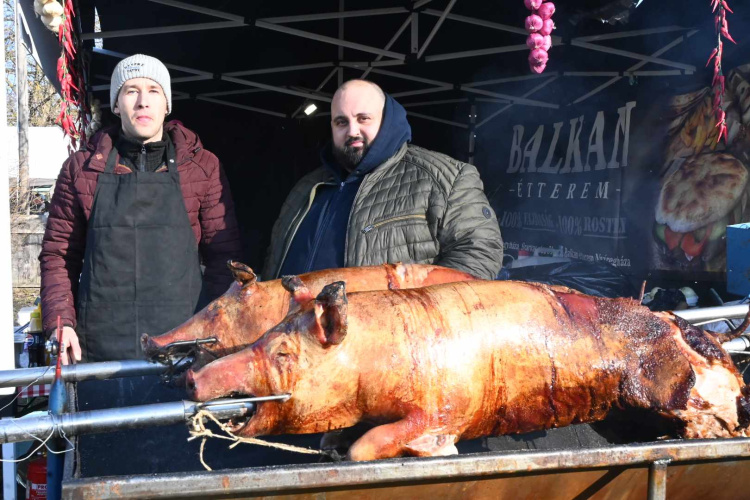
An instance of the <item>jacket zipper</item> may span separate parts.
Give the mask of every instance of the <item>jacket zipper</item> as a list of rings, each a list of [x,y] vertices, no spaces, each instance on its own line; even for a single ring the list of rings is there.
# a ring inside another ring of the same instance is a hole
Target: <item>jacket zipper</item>
[[[362,188],[366,180],[367,176],[366,176],[359,185],[356,193],[352,203],[352,206],[349,213],[347,224],[347,230],[345,235],[344,260],[344,267],[349,267],[348,251],[349,229],[351,225],[351,217],[353,212],[356,205],[357,199]]]
[[[345,237],[345,253],[344,257],[345,261],[344,267],[350,267],[348,250],[349,230],[351,226],[351,217],[357,202],[358,197],[363,185],[367,182],[368,178],[372,172],[370,174],[366,174],[359,186],[356,194],[355,195],[349,215],[347,226],[347,231]],[[387,164],[389,169],[403,158],[404,154],[400,154],[403,150],[405,154],[405,150],[406,142],[395,155],[379,166],[375,169],[380,169]],[[399,158],[395,160],[393,159],[397,157]]]
[[[324,185],[336,185],[335,183],[325,182],[321,182],[314,185],[311,190],[307,206],[301,213],[297,215],[297,219],[292,232],[286,243],[283,254],[272,279],[277,279],[282,268],[292,242],[302,221],[309,211],[315,196],[315,194],[319,186]]]
[[[375,229],[389,223],[394,222],[405,220],[413,219],[417,219],[426,220],[426,216],[423,214],[414,214],[410,215],[399,216],[387,219],[367,226],[361,230],[362,234],[366,234]]]
[[[146,159],[146,153],[147,155],[145,144],[143,144],[141,150],[139,161],[139,170],[143,172],[145,171]]]

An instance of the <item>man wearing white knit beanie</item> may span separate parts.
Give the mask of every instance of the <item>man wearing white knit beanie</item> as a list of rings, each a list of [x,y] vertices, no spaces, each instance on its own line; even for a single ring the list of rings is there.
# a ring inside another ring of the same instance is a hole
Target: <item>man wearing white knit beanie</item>
[[[122,119],[122,131],[129,137],[146,143],[161,140],[165,116],[171,112],[171,82],[168,70],[162,62],[155,58],[146,55],[136,54],[120,61],[113,72],[111,79],[110,94],[110,104],[112,111]]]
[[[225,292],[234,279],[224,263],[241,258],[241,246],[229,187],[217,157],[205,149],[197,135],[177,121],[164,122],[172,109],[170,75],[165,65],[157,59],[140,53],[119,61],[111,76],[110,107],[122,123],[98,132],[84,149],[73,154],[62,167],[52,201],[40,259],[45,331],[54,336],[58,316],[62,320],[65,349],[61,349],[64,364],[70,361],[105,361],[141,358],[140,337],[143,333],[160,334],[184,322],[199,308]]]

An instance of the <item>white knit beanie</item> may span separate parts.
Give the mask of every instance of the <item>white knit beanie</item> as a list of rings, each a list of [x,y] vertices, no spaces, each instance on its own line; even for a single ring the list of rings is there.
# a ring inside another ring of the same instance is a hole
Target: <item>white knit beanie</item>
[[[153,80],[161,86],[166,97],[167,103],[167,114],[171,113],[171,81],[169,72],[165,65],[160,61],[153,57],[141,54],[136,54],[122,60],[118,63],[111,76],[110,97],[110,103],[111,109],[114,109],[120,90],[127,80],[135,78],[147,78]]]

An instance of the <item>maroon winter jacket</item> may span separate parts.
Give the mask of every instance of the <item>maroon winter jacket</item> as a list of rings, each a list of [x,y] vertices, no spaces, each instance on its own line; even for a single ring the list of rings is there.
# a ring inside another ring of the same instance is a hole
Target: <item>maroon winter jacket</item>
[[[104,171],[107,158],[119,133],[119,127],[99,131],[89,142],[85,151],[76,152],[65,162],[58,177],[50,208],[40,256],[41,270],[41,293],[44,330],[48,331],[55,327],[58,314],[64,324],[76,328],[76,294],[85,251],[87,224],[90,216],[99,173]],[[227,260],[240,258],[241,247],[230,190],[224,173],[216,156],[204,149],[198,136],[175,120],[164,125],[174,145],[185,205],[205,269],[204,281],[210,297],[214,298],[224,292],[231,285],[232,277],[226,266]],[[118,164],[115,168],[115,174],[127,174],[132,172],[126,165]]]

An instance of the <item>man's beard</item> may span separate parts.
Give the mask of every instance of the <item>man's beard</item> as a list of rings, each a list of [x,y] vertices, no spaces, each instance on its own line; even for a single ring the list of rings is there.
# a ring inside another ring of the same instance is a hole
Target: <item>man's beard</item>
[[[347,140],[343,148],[339,148],[334,144],[332,149],[334,158],[341,167],[350,172],[352,172],[358,165],[369,150],[371,144],[363,137],[355,137]],[[351,146],[351,143],[361,141],[364,145],[358,149]]]

